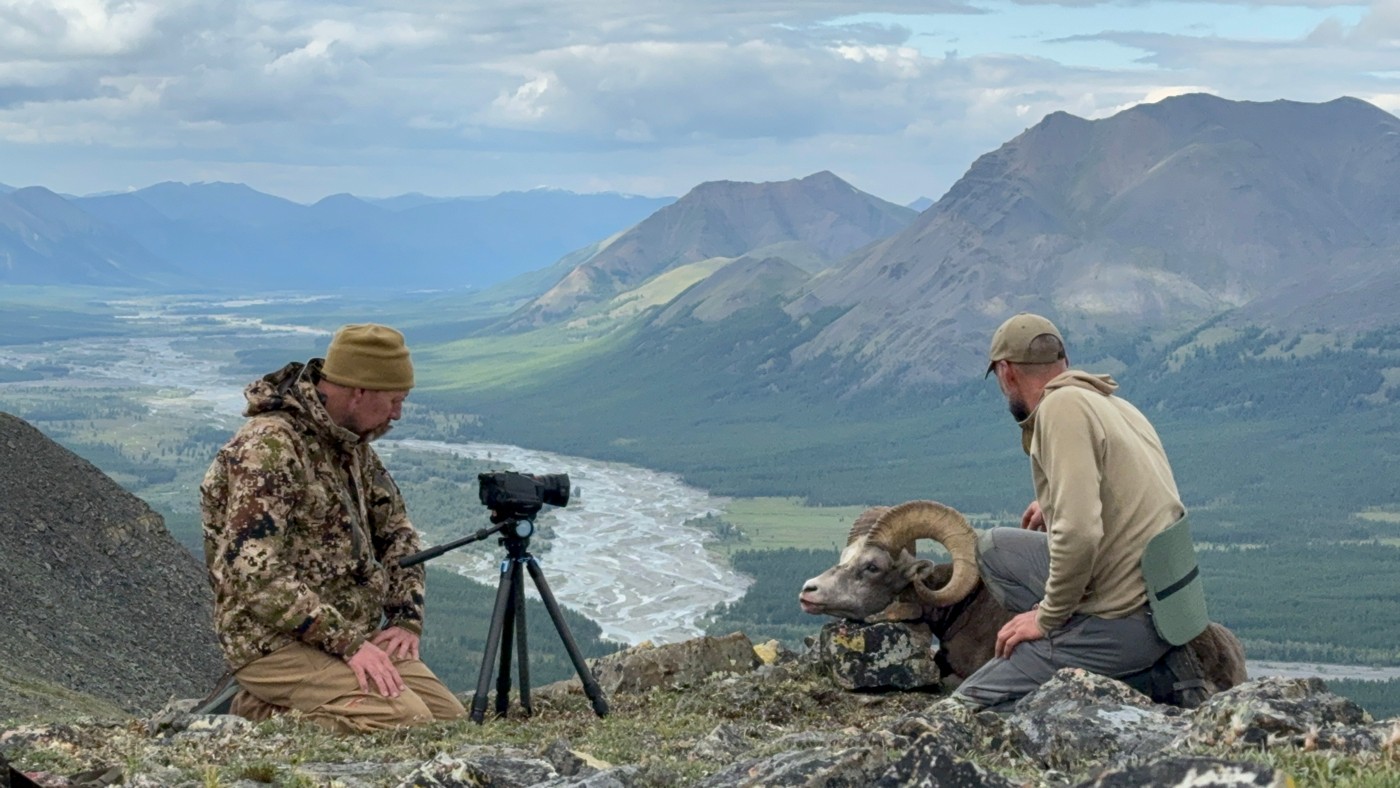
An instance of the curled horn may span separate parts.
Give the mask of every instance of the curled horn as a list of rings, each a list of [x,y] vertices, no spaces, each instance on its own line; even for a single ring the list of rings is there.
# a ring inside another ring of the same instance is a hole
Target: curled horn
[[[952,576],[944,586],[933,591],[930,602],[939,607],[950,605],[960,601],[975,588],[979,578],[976,556],[977,536],[964,517],[954,509],[934,501],[910,501],[891,508],[880,517],[869,532],[869,542],[881,545],[896,555],[900,549],[910,549],[918,538],[930,538],[942,544],[950,554],[953,565]]]

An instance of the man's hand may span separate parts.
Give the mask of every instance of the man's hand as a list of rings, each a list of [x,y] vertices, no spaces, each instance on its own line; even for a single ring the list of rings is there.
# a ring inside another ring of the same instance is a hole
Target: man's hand
[[[417,634],[400,627],[389,627],[378,632],[370,638],[370,642],[379,647],[391,658],[418,659],[420,638]]]
[[[1038,500],[1033,500],[1028,506],[1022,516],[1021,521],[1021,527],[1024,529],[1043,532],[1047,530],[1045,518]]]
[[[1015,616],[1002,627],[997,636],[995,651],[995,657],[1008,658],[1018,643],[1042,639],[1044,636],[1037,622],[1037,610],[1033,609]]]
[[[368,640],[351,656],[345,660],[353,670],[362,692],[370,692],[370,683],[373,682],[375,688],[383,697],[396,698],[406,689],[404,681],[388,655],[378,646]]]

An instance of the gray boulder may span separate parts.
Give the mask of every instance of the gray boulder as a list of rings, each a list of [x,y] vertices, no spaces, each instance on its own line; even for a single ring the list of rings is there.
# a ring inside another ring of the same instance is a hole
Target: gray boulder
[[[866,788],[876,782],[890,765],[888,754],[882,748],[858,745],[851,747],[823,747],[801,750],[790,750],[766,757],[739,761],[696,784],[702,788],[752,788],[758,786],[823,786],[827,788]]]
[[[951,749],[935,734],[929,733],[920,736],[898,761],[891,765],[874,784],[876,788],[1016,788],[1016,784],[971,762],[955,757]]]
[[[1068,771],[1079,771],[1097,764],[1122,764],[1130,760],[1154,756],[1169,748],[1186,730],[1189,723],[1176,708],[1152,703],[1150,699],[1119,681],[1078,669],[1062,669],[1039,689],[1016,702],[1007,722],[1018,732],[1018,743],[1024,751],[1048,767]]]
[[[1244,684],[1214,696],[1192,713],[1187,738],[1192,743],[1209,746],[1294,747],[1306,750],[1332,750],[1349,753],[1374,752],[1384,746],[1392,725],[1375,723],[1367,712],[1351,700],[1331,693],[1320,678],[1265,678]]]
[[[943,675],[935,663],[931,632],[926,625],[907,622],[862,623],[849,621],[835,621],[824,625],[814,646],[817,657],[830,673],[838,685],[845,689],[870,691],[927,689],[937,687]]]
[[[597,659],[590,664],[591,671],[605,694],[624,693],[641,693],[660,687],[674,688],[692,685],[715,673],[749,673],[761,664],[750,640],[741,632],[720,637],[705,636],[674,644],[655,646],[649,642]]]

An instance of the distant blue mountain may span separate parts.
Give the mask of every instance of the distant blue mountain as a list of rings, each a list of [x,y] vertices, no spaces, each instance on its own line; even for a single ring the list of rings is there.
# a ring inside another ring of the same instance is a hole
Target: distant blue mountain
[[[400,211],[418,207],[428,204],[451,201],[455,199],[488,199],[484,197],[445,197],[426,195],[417,192],[389,197],[378,198],[366,197],[360,197],[363,201],[375,206],[392,211]]]
[[[0,193],[0,282],[15,284],[58,284],[142,287],[168,287],[187,283],[175,268],[118,228],[80,209],[64,198],[43,187],[28,187]]]
[[[338,193],[309,206],[262,193],[238,183],[162,183],[138,191],[73,199],[72,203],[105,223],[120,229],[145,248],[211,286],[328,287],[450,288],[468,286],[485,287],[520,274],[546,267],[565,254],[632,226],[674,199],[608,194],[585,195],[553,190],[510,192],[490,197],[434,198],[417,195],[371,200]]]
[[[917,212],[922,212],[934,204],[934,200],[925,196],[921,196],[921,197],[908,204],[907,207]]]

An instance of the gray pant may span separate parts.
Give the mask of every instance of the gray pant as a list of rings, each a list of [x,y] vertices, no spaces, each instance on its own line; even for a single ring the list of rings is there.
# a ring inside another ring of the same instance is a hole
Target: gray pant
[[[1158,635],[1146,606],[1124,618],[1110,619],[1078,614],[1043,639],[1019,643],[1008,658],[993,658],[960,685],[953,696],[973,706],[990,707],[1008,704],[1036,690],[1059,669],[1072,666],[1117,679],[1147,669],[1165,655],[1170,645]],[[995,599],[1013,614],[1026,612],[1042,599],[1049,568],[1048,542],[1045,533],[1014,528],[997,528],[981,533],[978,544],[978,559],[982,578]]]

